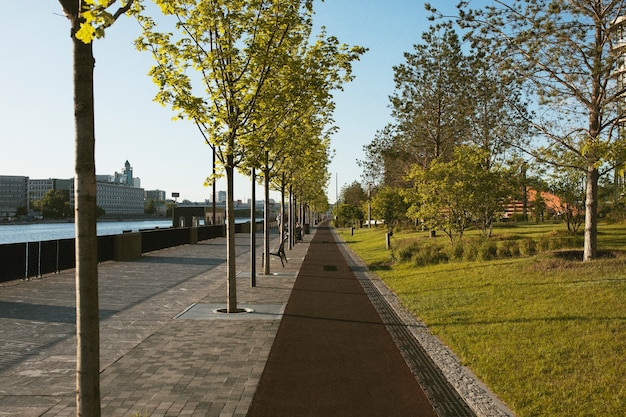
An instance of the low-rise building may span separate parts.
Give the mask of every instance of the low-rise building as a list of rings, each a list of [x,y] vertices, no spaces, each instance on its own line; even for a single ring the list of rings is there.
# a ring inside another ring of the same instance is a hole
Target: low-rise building
[[[29,177],[23,176],[10,176],[0,175],[0,219],[5,219],[14,217],[19,209],[22,208],[28,210],[29,206]]]

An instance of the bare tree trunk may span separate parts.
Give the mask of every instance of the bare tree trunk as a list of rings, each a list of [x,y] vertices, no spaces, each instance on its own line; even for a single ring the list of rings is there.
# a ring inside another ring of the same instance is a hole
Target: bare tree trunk
[[[285,229],[284,225],[285,219],[285,175],[283,172],[282,176],[281,185],[281,196],[280,215],[281,220],[279,226],[280,230],[279,233],[281,241],[282,242],[283,241],[285,237],[284,233]]]
[[[228,154],[225,168],[227,183],[227,191],[226,214],[227,220],[226,224],[227,244],[227,313],[234,313],[238,312],[237,301],[236,270],[235,232],[234,203],[234,177],[233,156]]]
[[[96,190],[94,149],[95,142],[93,72],[95,61],[93,57],[92,44],[86,44],[72,36],[74,65],[75,154],[75,216],[76,238],[76,318],[77,352],[76,387],[76,416],[99,417],[101,413],[100,406],[99,359],[99,310],[98,287],[98,261],[96,219]],[[72,35],[79,28],[80,20],[77,15],[72,21]]]
[[[250,255],[251,287],[256,287],[256,172],[253,167],[251,170],[251,187],[251,201],[250,224]]]
[[[269,171],[266,167],[264,174],[265,178],[264,187],[264,249],[263,253],[264,259],[264,272],[263,270],[264,275],[268,275],[271,273],[270,268],[270,256],[269,254],[270,250],[269,246],[270,238],[270,215],[269,194],[270,184],[269,175]],[[281,236],[282,239],[282,233]]]
[[[598,204],[597,200],[599,171],[594,164],[589,164],[587,172],[586,192],[585,213],[585,223],[584,246],[583,261],[595,260],[597,256],[597,210]]]
[[[295,236],[294,232],[295,224],[294,219],[295,211],[293,205],[294,205],[293,198],[292,187],[290,184],[289,188],[288,205],[289,203],[288,213],[289,221],[288,225],[289,241],[289,249],[293,249],[295,242]]]

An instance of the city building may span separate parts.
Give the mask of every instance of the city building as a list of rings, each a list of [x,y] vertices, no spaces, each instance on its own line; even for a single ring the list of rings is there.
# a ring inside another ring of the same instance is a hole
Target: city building
[[[63,192],[69,195],[73,181],[72,179],[58,179],[51,178],[47,179],[29,179],[29,202],[32,203],[40,200],[51,190],[55,190]]]
[[[107,216],[115,216],[120,217],[142,215],[144,212],[144,190],[140,188],[124,185],[112,183],[104,183],[97,182],[96,187],[97,197],[96,204],[105,210]]]
[[[144,190],[138,186],[140,182],[139,178],[133,178],[133,171],[130,164],[127,160],[121,174],[115,171],[114,175],[96,175],[96,205],[105,210],[105,217],[132,217],[144,214]],[[72,188],[70,194],[70,205],[74,206],[74,187],[72,183]]]
[[[5,219],[10,219],[14,217],[19,209],[23,209],[27,211],[29,207],[29,177],[23,176],[8,176],[0,175],[0,220]]]
[[[158,201],[165,201],[166,199],[166,192],[162,190],[146,190],[144,194],[144,199],[147,201],[151,200]]]
[[[129,162],[130,161],[126,161],[121,173],[116,172],[112,175],[96,175],[96,181],[102,183],[111,183],[118,184],[140,188],[141,186],[140,178],[133,178],[133,170]]]
[[[158,190],[145,191],[140,186],[140,179],[133,177],[133,168],[127,160],[121,173],[116,172],[112,175],[96,175],[96,189],[97,195],[96,204],[106,211],[106,217],[130,217],[143,215],[145,202],[149,199],[163,202],[166,198],[166,191]],[[74,207],[74,179],[30,179],[24,176],[0,176],[0,220],[11,219],[16,215],[18,209],[23,209],[26,214],[30,208],[30,202],[41,200],[51,189],[68,193],[70,205]]]

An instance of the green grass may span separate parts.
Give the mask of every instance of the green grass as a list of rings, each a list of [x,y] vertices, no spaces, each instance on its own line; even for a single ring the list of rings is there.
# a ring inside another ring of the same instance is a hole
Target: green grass
[[[529,257],[518,257],[486,262],[468,262],[456,261],[416,268],[412,263],[393,263],[390,251],[385,250],[384,230],[356,229],[353,236],[343,229],[340,234],[401,299],[405,306],[428,325],[429,329],[454,351],[465,365],[474,371],[519,417],[534,416],[622,416],[626,407],[626,388],[623,380],[626,372],[626,256],[620,255],[587,263],[565,259],[548,252]],[[494,233],[509,238],[552,236],[561,225],[518,225],[498,228]],[[626,224],[600,226],[599,245],[601,249],[626,250]],[[400,240],[425,236],[423,232],[394,232],[392,245]]]

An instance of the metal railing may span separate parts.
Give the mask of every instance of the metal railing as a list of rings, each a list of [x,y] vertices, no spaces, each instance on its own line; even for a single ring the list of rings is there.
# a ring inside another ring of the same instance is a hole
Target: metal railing
[[[58,272],[75,267],[75,238],[7,244],[0,245],[0,282],[4,282],[19,279],[27,279]],[[192,243],[191,238],[190,228],[169,228],[165,229],[141,230],[141,253]],[[115,235],[98,236],[98,262],[113,260],[115,253]],[[225,225],[217,225],[213,226],[197,226],[197,237],[199,241],[225,236]]]

